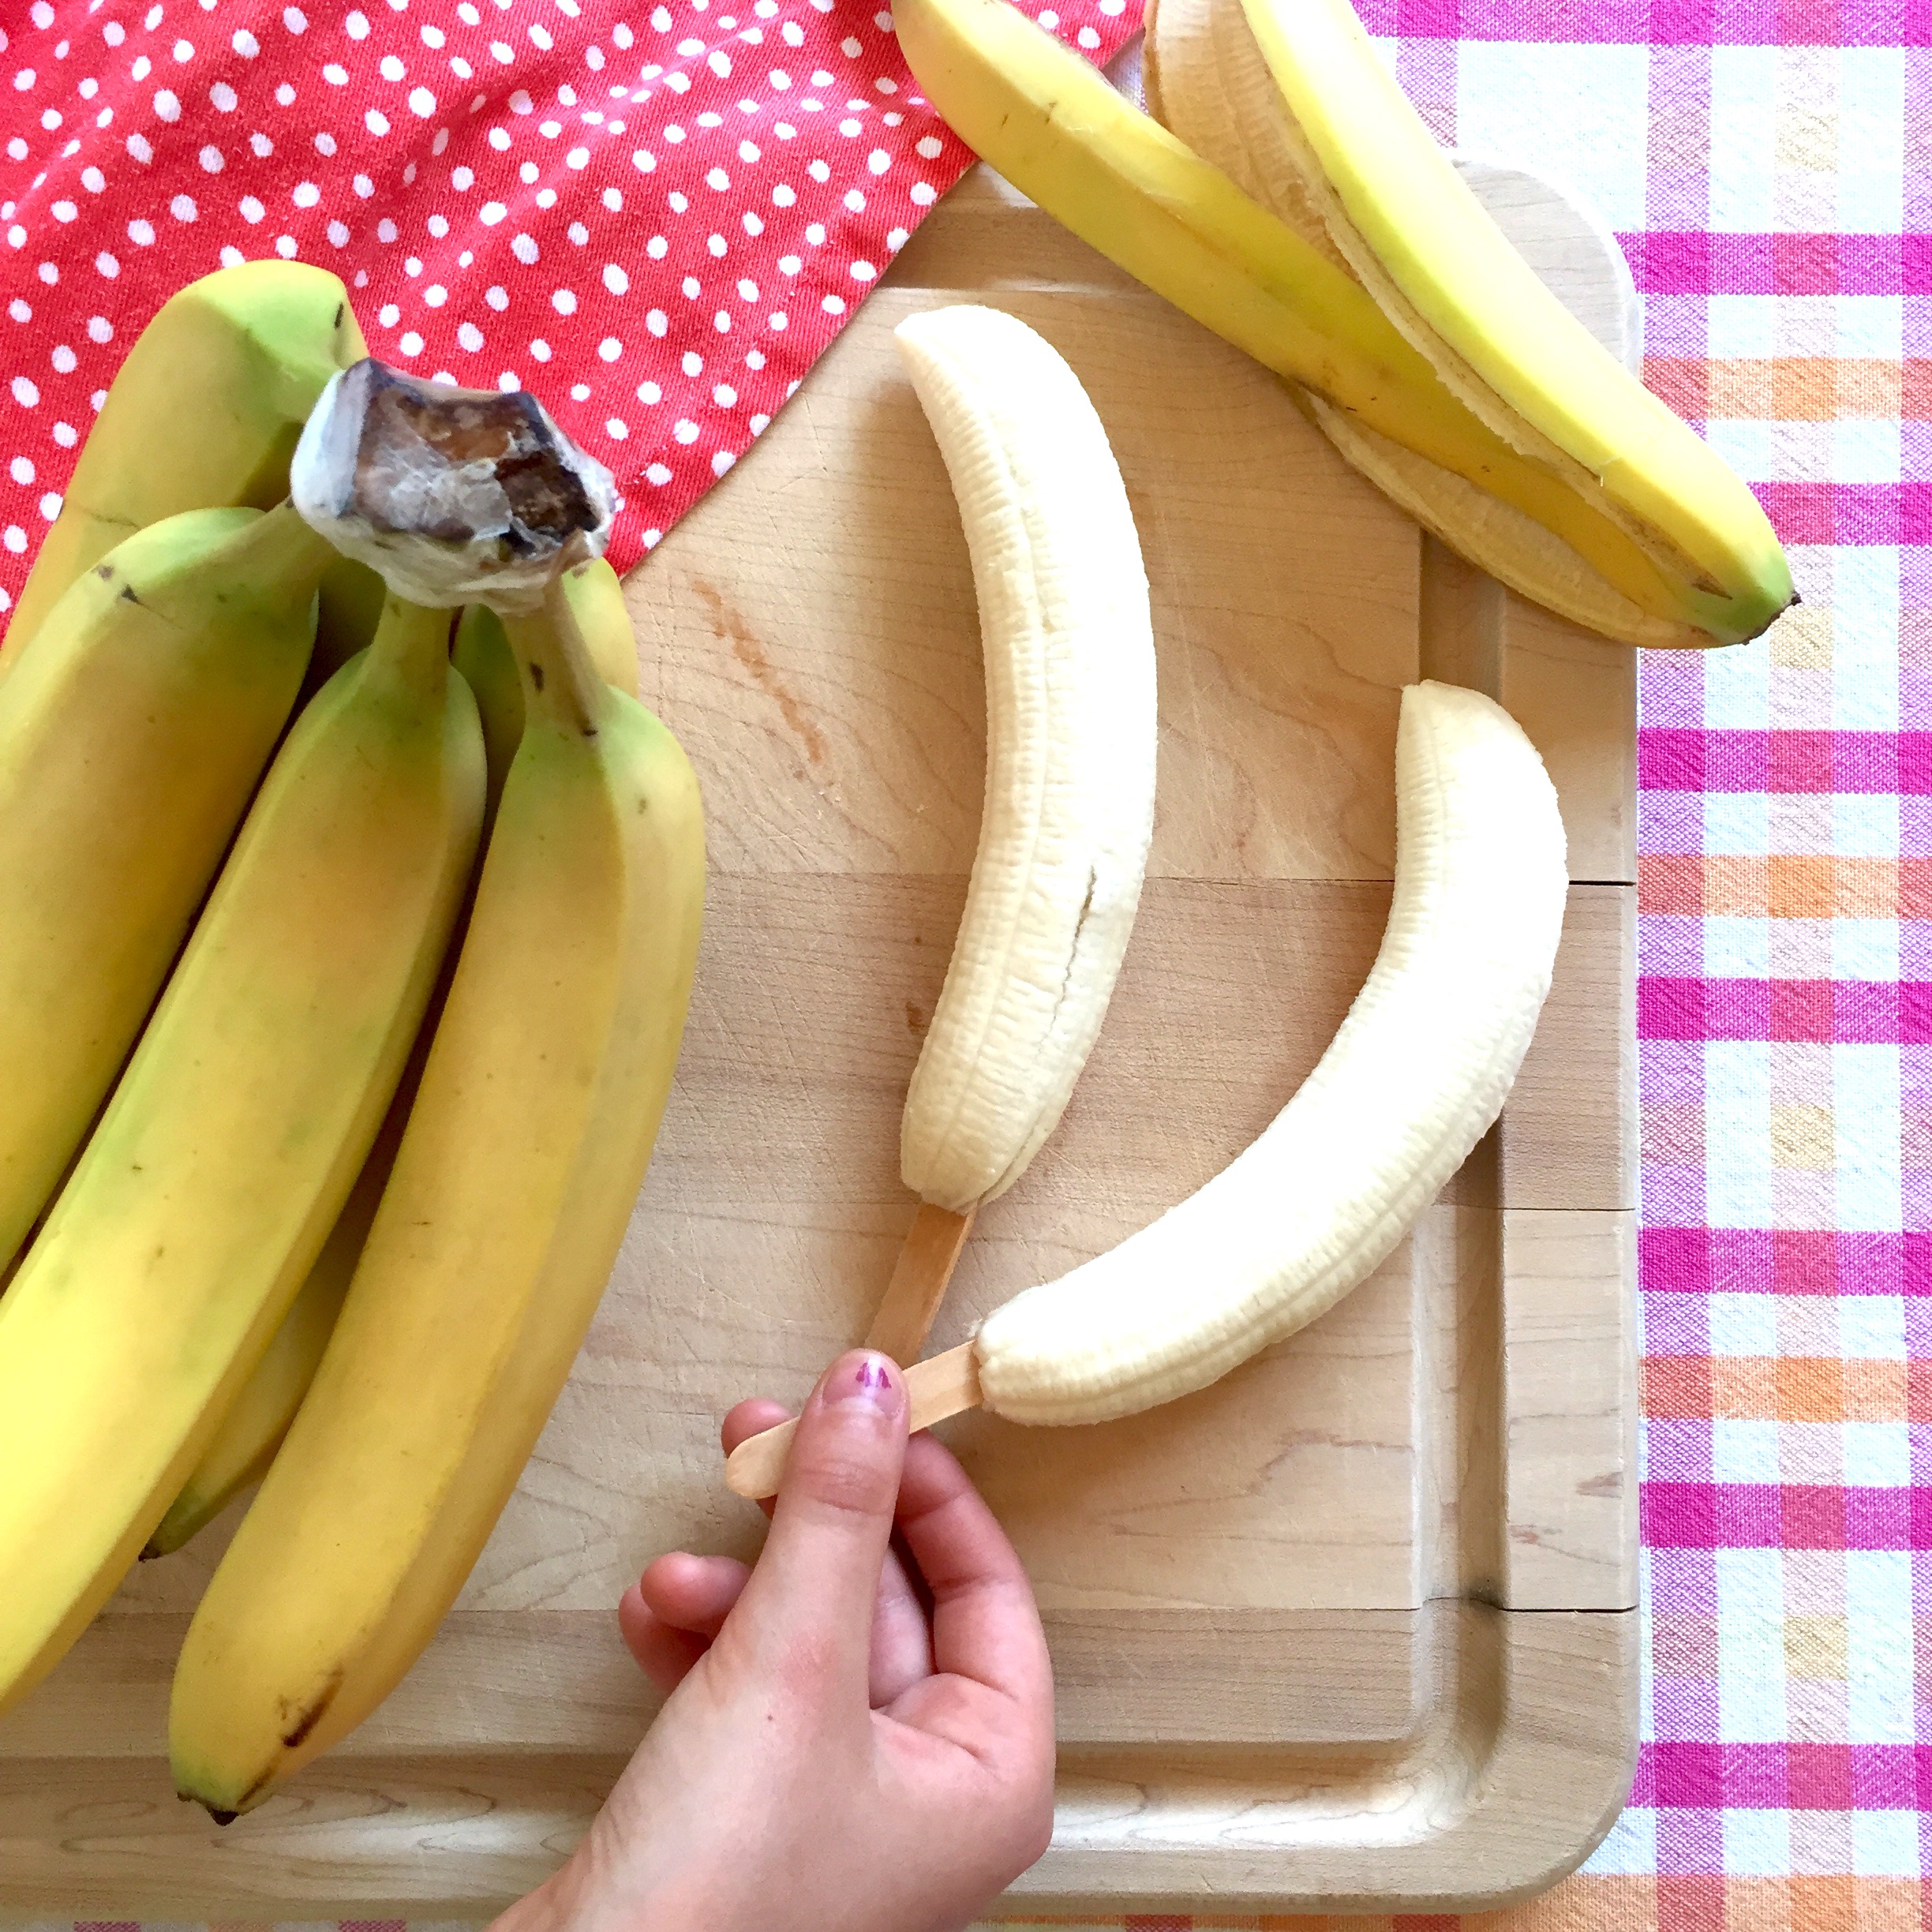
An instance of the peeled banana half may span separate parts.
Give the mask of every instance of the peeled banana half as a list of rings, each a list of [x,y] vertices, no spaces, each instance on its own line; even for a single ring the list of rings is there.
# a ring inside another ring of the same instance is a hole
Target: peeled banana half
[[[1146,575],[1125,488],[1099,417],[1070,368],[1035,331],[1001,310],[962,305],[916,315],[899,324],[896,339],[949,469],[972,556],[984,649],[989,730],[985,806],[965,908],[944,984],[910,1087],[902,1121],[901,1169],[907,1185],[933,1205],[960,1214],[1010,1188],[1058,1123],[1099,1030],[1133,927],[1152,832],[1157,740],[1155,661]]]
[[[1506,582],[1611,635],[1644,644],[1723,644],[1758,636],[1792,600],[1788,567],[1762,509],[1723,461],[1593,342],[1517,257],[1406,102],[1342,0],[1185,0],[1181,18],[1155,12],[1151,95],[1175,132],[1135,110],[1079,56],[1004,0],[904,0],[894,10],[901,45],[921,88],[959,134],[1029,196],[1125,269],[1297,386],[1346,456],[1428,526]]]
[[[1385,1259],[1496,1118],[1528,1046],[1549,987],[1568,889],[1564,835],[1556,792],[1534,747],[1502,707],[1477,691],[1428,681],[1403,691],[1396,746],[1397,852],[1391,914],[1376,960],[1327,1052],[1272,1124],[1223,1171],[1139,1233],[1055,1281],[1028,1289],[988,1315],[971,1342],[911,1370],[912,1426],[921,1427],[975,1403],[1024,1425],[1080,1425],[1137,1413],[1200,1388],[1324,1313]],[[733,1451],[727,1479],[739,1493],[762,1496],[777,1487],[789,1423]]]

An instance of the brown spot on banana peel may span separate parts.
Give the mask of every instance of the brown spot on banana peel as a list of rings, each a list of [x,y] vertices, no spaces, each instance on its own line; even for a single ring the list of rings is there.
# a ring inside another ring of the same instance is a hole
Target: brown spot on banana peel
[[[344,1672],[339,1665],[331,1672],[317,1694],[290,1728],[283,1733],[282,1742],[287,1749],[296,1749],[309,1736],[326,1713],[343,1686]],[[244,1804],[268,1780],[266,1774],[242,1796]]]

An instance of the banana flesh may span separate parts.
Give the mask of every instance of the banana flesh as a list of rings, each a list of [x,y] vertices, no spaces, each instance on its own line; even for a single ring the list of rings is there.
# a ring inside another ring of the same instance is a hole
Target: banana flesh
[[[341,279],[315,266],[274,259],[219,270],[182,288],[158,311],[127,354],[87,438],[55,521],[47,534],[9,624],[0,674],[6,672],[68,586],[135,531],[186,510],[217,507],[272,507],[286,495],[289,461],[305,419],[328,378],[367,353]]]
[[[908,1091],[901,1126],[902,1176],[925,1200],[958,1214],[1010,1187],[1058,1123],[1102,1023],[1135,917],[1152,830],[1156,742],[1155,660],[1147,582],[1130,507],[1101,423],[1069,367],[1035,331],[1001,311],[963,305],[919,314],[899,324],[896,339],[952,477],[972,556],[984,645],[989,728],[987,779],[979,845],[953,957]]]
[[[422,1064],[447,990],[444,984],[433,998],[410,1061],[371,1153],[320,1255],[264,1354],[143,1554],[156,1558],[179,1548],[215,1517],[232,1498],[264,1476],[303,1400],[327,1346],[388,1178],[421,1078]],[[477,698],[483,729],[487,774],[486,833],[523,729],[523,706],[516,662],[500,620],[485,606],[471,605],[459,623],[452,657]],[[564,589],[598,672],[613,687],[636,695],[638,650],[618,577],[603,559],[565,571]],[[368,574],[363,566],[343,560],[346,570]]]
[[[483,799],[481,733],[468,689],[447,671],[448,614],[392,604],[375,646],[339,675],[300,721],[275,762],[169,987],[78,1166],[0,1305],[0,1455],[11,1473],[0,1492],[0,1556],[9,1581],[0,1607],[0,1710],[58,1662],[147,1542],[308,1274],[374,1137],[423,1013],[470,870]],[[38,650],[7,694],[39,674]]]
[[[140,531],[76,582],[47,616],[32,653],[0,686],[0,1265],[13,1256],[53,1193],[135,1043],[288,717],[311,651],[314,588],[331,552],[291,511],[229,508],[189,511]]]
[[[1385,1258],[1497,1117],[1530,1041],[1549,985],[1567,891],[1564,840],[1556,795],[1534,747],[1500,706],[1475,691],[1429,681],[1404,691],[1397,743],[1398,849],[1391,915],[1376,962],[1324,1058],[1273,1123],[1221,1174],[1140,1233],[1055,1282],[1027,1290],[987,1317],[974,1342],[986,1406],[1020,1423],[1076,1425],[1132,1413],[1200,1388],[1322,1314]]]
[[[1735,641],[1758,634],[1790,599],[1789,575],[1768,524],[1747,489],[1662,406],[1631,402],[1633,443],[1616,446],[1601,472],[1512,414],[1485,420],[1333,257],[1345,247],[1316,245],[1252,199],[1200,154],[1121,98],[1086,62],[1004,0],[904,0],[894,10],[901,45],[922,90],[963,138],[1043,207],[1151,289],[1367,431],[1470,484],[1544,531],[1559,548],[1518,571],[1526,586],[1567,567],[1571,551],[1606,587],[1584,601],[1627,618],[1623,603],[1661,624],[1673,641]],[[1166,105],[1172,80],[1156,62],[1156,96]]]
[[[524,666],[525,733],[504,788],[458,968],[388,1187],[315,1383],[193,1620],[174,1682],[170,1741],[178,1788],[220,1815],[241,1811],[360,1722],[404,1675],[457,1595],[533,1448],[601,1296],[646,1164],[676,1058],[698,940],[703,878],[702,820],[695,780],[674,738],[639,705],[597,680],[564,594],[554,588],[541,615],[510,620],[510,639]]]

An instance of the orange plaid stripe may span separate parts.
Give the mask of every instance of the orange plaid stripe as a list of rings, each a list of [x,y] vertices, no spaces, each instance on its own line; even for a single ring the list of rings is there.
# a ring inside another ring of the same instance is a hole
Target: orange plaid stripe
[[[1932,358],[1753,358],[1706,361],[1696,358],[1646,357],[1644,365],[1645,381],[1681,414],[1696,419],[1719,417],[1788,421],[1828,421],[1846,417],[1932,420]]]
[[[1649,854],[1639,859],[1640,908],[1646,913],[1788,918],[1932,918],[1932,859],[1799,855],[1762,856]]]
[[[1885,1360],[1792,1356],[1653,1357],[1643,1365],[1643,1398],[1646,1413],[1653,1418],[1762,1420],[1808,1423],[1932,1421],[1932,1365]]]

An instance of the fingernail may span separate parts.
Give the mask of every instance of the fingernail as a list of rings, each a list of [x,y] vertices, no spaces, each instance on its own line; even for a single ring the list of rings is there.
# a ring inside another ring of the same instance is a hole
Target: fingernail
[[[888,1414],[897,1413],[904,1403],[903,1384],[898,1371],[889,1357],[874,1351],[859,1351],[838,1362],[828,1374],[822,1399],[826,1406],[859,1404]]]

